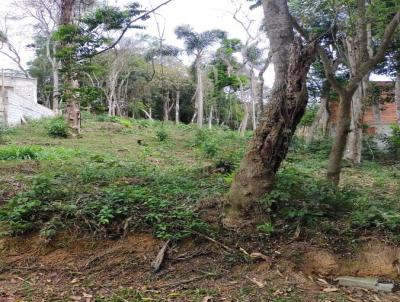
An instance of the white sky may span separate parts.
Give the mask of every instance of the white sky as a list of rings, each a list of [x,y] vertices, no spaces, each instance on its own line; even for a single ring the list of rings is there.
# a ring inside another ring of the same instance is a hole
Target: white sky
[[[159,9],[157,19],[161,25],[165,23],[165,42],[169,44],[175,45],[183,48],[183,42],[178,40],[174,33],[176,27],[183,24],[190,24],[197,31],[203,31],[211,29],[221,29],[227,31],[230,38],[235,38],[246,39],[246,34],[243,28],[233,19],[232,15],[235,10],[235,6],[231,0],[173,0],[171,3]],[[28,21],[15,21],[11,30],[12,38],[18,45],[24,65],[33,58],[34,52],[26,48],[25,45],[29,44],[32,33],[32,28]],[[254,30],[260,25],[262,18],[262,10],[258,9],[251,11],[248,8],[250,3],[245,0],[235,0],[237,4],[241,4],[243,9],[254,21]],[[157,27],[154,16],[145,22],[146,30],[137,30],[133,29],[128,32],[128,36],[138,33],[144,33],[158,37]],[[4,16],[7,12],[15,12],[15,8],[12,8],[11,3],[15,0],[0,0],[0,16]],[[0,54],[0,68],[16,68],[15,64],[5,57],[4,55]],[[165,1],[162,0],[139,0],[143,7],[149,8],[154,7]],[[271,67],[266,73],[266,84],[271,87],[274,75]],[[126,0],[104,0],[109,4],[122,6],[132,1]]]

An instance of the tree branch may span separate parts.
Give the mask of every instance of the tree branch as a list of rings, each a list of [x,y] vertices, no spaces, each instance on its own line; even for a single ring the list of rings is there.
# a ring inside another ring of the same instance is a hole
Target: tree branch
[[[393,36],[400,22],[400,10],[394,16],[390,22],[386,27],[384,33],[381,44],[378,49],[375,55],[365,62],[360,65],[360,67],[356,73],[350,80],[346,89],[348,92],[352,92],[356,90],[358,86],[358,84],[367,73],[377,64],[384,58],[386,51],[390,44]]]
[[[160,8],[165,5],[166,5],[174,0],[167,0],[156,7],[138,17],[129,22],[120,35],[111,45],[104,49],[88,56],[86,57],[90,58],[105,52],[115,47],[121,40],[132,24],[148,16],[153,13]]]

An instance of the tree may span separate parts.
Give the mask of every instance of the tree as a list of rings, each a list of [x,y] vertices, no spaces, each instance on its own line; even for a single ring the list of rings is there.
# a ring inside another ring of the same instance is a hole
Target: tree
[[[52,80],[53,87],[52,96],[52,110],[57,113],[59,112],[60,93],[59,88],[59,69],[61,68],[59,60],[56,57],[56,48],[57,46],[55,42],[52,38],[53,33],[57,30],[60,19],[60,5],[59,1],[41,0],[23,0],[14,2],[14,6],[15,6],[24,13],[24,17],[32,18],[35,22],[36,36],[44,39],[44,43],[40,43],[37,48],[44,48],[45,52],[44,53],[51,66]]]
[[[197,116],[197,125],[201,128],[203,124],[204,114],[204,94],[203,71],[203,61],[205,53],[210,46],[217,42],[222,40],[226,37],[226,33],[223,31],[215,29],[214,30],[210,30],[200,33],[195,32],[189,25],[183,25],[176,28],[175,32],[178,38],[179,39],[183,39],[185,44],[187,55],[194,55],[195,59],[193,64],[195,69],[197,82],[197,86],[195,94],[196,101],[195,102],[195,109]]]
[[[22,65],[22,63],[20,55],[18,50],[14,43],[10,40],[9,33],[8,34],[9,27],[8,22],[9,16],[4,16],[4,20],[0,26],[0,54],[2,54],[9,58],[9,59],[15,63],[25,76],[25,77],[29,77],[28,73]]]
[[[318,47],[318,51],[324,65],[326,76],[330,82],[334,90],[338,93],[340,101],[339,106],[338,121],[335,138],[332,149],[330,153],[327,175],[328,180],[332,181],[336,186],[339,182],[341,169],[341,163],[344,153],[351,122],[351,109],[352,99],[360,84],[363,79],[380,61],[382,61],[389,46],[400,20],[400,12],[397,5],[395,13],[392,16],[391,20],[386,26],[379,46],[374,54],[369,57],[368,53],[367,38],[368,40],[365,0],[357,0],[357,14],[358,18],[357,22],[358,38],[363,42],[358,43],[356,59],[357,70],[351,76],[348,82],[343,85],[336,77],[334,66],[331,59],[335,56],[328,54],[326,49],[322,47]]]
[[[229,227],[238,227],[243,226],[248,222],[254,222],[257,215],[255,211],[258,199],[273,188],[275,176],[288,150],[289,144],[296,128],[304,112],[308,100],[306,82],[306,78],[310,65],[315,59],[315,43],[306,44],[294,35],[292,18],[290,14],[286,0],[264,0],[263,3],[267,33],[269,39],[275,73],[275,80],[271,97],[263,114],[245,155],[235,176],[227,197],[228,202],[224,224]]]

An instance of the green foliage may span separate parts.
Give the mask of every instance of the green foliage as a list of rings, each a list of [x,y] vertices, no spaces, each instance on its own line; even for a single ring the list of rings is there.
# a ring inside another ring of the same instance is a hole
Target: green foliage
[[[324,180],[319,180],[308,174],[289,166],[278,172],[276,186],[273,191],[264,198],[262,203],[273,210],[273,216],[276,218],[282,218],[288,221],[299,222],[309,225],[315,224],[319,220],[325,218],[335,218],[348,214],[351,209],[355,193],[344,188],[339,190],[330,183]]]
[[[268,235],[270,235],[276,230],[271,222],[267,222],[262,224],[261,224],[257,226],[257,230],[260,232],[264,233]]]
[[[400,125],[393,124],[392,126],[391,124],[391,134],[388,136],[387,141],[389,149],[395,155],[399,157],[400,157]]]
[[[161,142],[164,141],[168,138],[168,134],[166,130],[164,128],[161,128],[157,129],[155,133],[157,140]]]
[[[299,126],[311,126],[319,109],[318,106],[314,106],[316,105],[309,107],[308,107],[305,112],[299,124]]]
[[[61,174],[53,173],[42,174],[34,178],[30,189],[17,195],[0,211],[0,221],[6,222],[12,234],[20,234],[32,231],[40,231],[43,236],[56,234],[60,230],[67,228],[77,228],[82,231],[90,232],[95,230],[117,236],[127,231],[153,229],[155,237],[164,239],[171,238],[178,239],[183,238],[191,234],[191,230],[207,231],[207,225],[199,219],[189,205],[203,194],[207,194],[207,190],[193,172],[181,170],[162,172],[156,169],[137,164],[121,163],[115,160],[111,161],[95,157],[88,166],[83,168],[74,175],[66,173]],[[133,177],[132,184],[125,184],[124,178],[130,183],[128,177]],[[92,191],[91,188],[96,184],[101,187]]]
[[[2,146],[4,147],[0,147],[0,160],[29,160],[36,159],[40,156],[39,155],[42,150],[42,148],[34,146]]]
[[[58,117],[60,118],[55,118],[51,120],[47,126],[47,134],[52,137],[55,138],[67,138],[69,135],[69,127],[67,123],[63,117]]]

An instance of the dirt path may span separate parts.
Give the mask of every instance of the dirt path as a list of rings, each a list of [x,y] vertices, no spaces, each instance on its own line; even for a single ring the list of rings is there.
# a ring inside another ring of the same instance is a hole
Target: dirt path
[[[3,239],[0,243],[0,301],[86,301],[163,301],[304,301],[400,301],[400,295],[376,293],[362,290],[352,290],[336,287],[333,274],[338,272],[338,263],[330,253],[316,249],[304,249],[305,244],[278,246],[265,255],[264,259],[251,259],[235,248],[236,252],[232,253],[209,241],[202,239],[192,240],[172,245],[169,250],[162,270],[156,274],[152,273],[150,265],[156,256],[163,243],[146,234],[136,234],[120,240],[96,240],[66,236],[57,240],[58,244],[44,244],[39,237]],[[377,263],[377,267],[384,267],[383,263]],[[382,246],[374,248],[382,251]],[[115,300],[108,300],[111,296]]]

